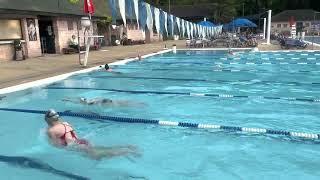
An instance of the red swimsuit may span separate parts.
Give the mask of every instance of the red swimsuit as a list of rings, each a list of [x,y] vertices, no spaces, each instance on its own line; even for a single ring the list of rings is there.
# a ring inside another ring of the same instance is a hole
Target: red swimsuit
[[[67,133],[71,133],[72,138],[76,139],[75,140],[75,144],[76,143],[80,145],[87,145],[88,147],[89,143],[87,140],[83,139],[78,139],[74,131],[75,130],[67,131],[67,127],[65,127],[69,125],[67,125],[62,123],[62,124],[65,128],[65,133],[60,137],[61,143],[61,145],[65,146],[69,145],[68,144],[66,140],[66,135]]]

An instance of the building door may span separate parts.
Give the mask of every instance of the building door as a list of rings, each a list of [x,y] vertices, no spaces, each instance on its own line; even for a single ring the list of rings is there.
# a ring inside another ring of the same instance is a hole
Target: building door
[[[52,20],[41,20],[40,18],[39,23],[39,29],[40,35],[41,49],[43,54],[46,53],[52,54],[56,53],[55,44],[55,35],[54,33]]]
[[[303,30],[303,22],[298,22],[296,23],[297,27],[295,28],[297,28],[297,32],[302,32]]]

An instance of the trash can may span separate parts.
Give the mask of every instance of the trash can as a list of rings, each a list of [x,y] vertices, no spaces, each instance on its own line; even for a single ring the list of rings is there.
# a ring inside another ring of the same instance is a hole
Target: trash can
[[[13,42],[15,54],[14,52],[14,60],[25,60],[25,57],[22,44],[21,40],[14,40]]]

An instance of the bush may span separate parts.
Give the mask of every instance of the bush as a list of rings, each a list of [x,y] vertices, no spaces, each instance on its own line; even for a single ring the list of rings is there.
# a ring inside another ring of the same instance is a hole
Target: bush
[[[72,4],[76,4],[80,1],[78,0],[70,0],[68,1]]]

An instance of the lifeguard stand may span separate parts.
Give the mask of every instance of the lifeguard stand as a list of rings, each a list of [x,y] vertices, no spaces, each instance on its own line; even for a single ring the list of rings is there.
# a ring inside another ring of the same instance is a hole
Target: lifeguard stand
[[[89,17],[83,17],[82,16],[80,25],[85,28],[84,39],[86,39],[85,42],[85,48],[84,52],[79,46],[78,52],[79,50],[79,64],[85,67],[87,66],[88,59],[89,55],[90,48],[91,46],[91,42],[93,38],[100,38],[105,36],[94,35],[89,32],[91,25],[91,18]],[[80,45],[80,38],[79,29],[78,31],[78,41]],[[84,54],[84,58],[83,56]]]

